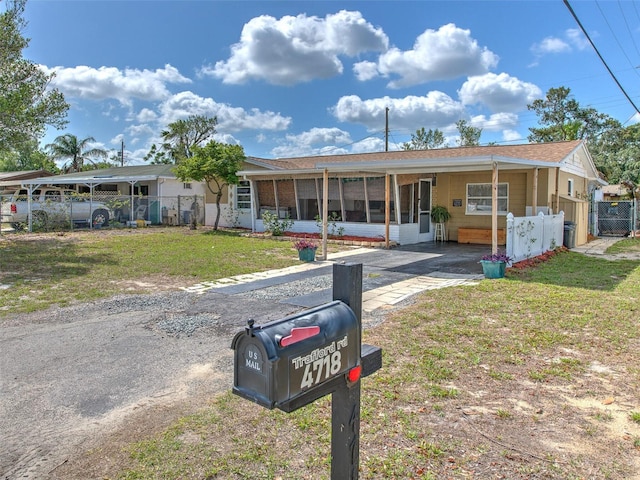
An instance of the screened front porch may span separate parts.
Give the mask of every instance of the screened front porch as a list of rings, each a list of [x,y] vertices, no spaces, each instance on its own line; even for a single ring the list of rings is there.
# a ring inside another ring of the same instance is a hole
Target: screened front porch
[[[340,227],[344,235],[384,237],[386,228],[386,199],[389,205],[388,218],[389,240],[404,244],[427,240],[430,238],[419,239],[420,232],[429,235],[432,229],[429,214],[431,203],[431,178],[420,180],[416,175],[389,175],[388,192],[384,175],[363,176],[333,176],[328,178],[328,220],[332,226]],[[290,230],[296,232],[318,232],[321,228],[321,220],[323,205],[324,177],[309,177],[303,178],[273,179],[252,180],[251,187],[255,231],[264,231],[263,216],[266,211],[275,214],[281,219],[289,218],[294,222]]]

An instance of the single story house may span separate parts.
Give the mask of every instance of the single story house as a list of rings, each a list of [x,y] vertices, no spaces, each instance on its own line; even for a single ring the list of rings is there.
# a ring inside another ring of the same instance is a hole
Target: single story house
[[[345,235],[377,236],[403,245],[434,240],[435,228],[430,215],[433,205],[446,206],[452,218],[446,223],[447,240],[471,243],[503,244],[506,215],[511,212],[517,217],[564,212],[566,220],[576,223],[576,246],[587,242],[589,193],[602,182],[585,143],[581,141],[561,142],[513,145],[499,145],[274,159],[248,158],[242,171],[237,172],[242,181],[225,196],[221,224],[244,226],[257,232],[264,231],[262,214],[268,210],[281,218],[291,218],[294,223],[290,230],[300,232],[317,232],[319,217],[338,222]]]

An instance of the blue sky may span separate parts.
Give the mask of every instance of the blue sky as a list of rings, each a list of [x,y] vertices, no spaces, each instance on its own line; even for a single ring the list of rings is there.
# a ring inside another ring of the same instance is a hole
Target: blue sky
[[[217,141],[242,144],[247,155],[268,158],[377,151],[384,150],[385,108],[389,108],[389,149],[398,149],[420,127],[442,130],[453,147],[456,137],[455,122],[461,119],[484,130],[480,142],[525,143],[529,130],[538,120],[526,107],[553,87],[567,86],[582,106],[591,106],[624,122],[635,122],[635,110],[615,84],[562,1],[269,1],[174,1],[28,0],[25,17],[29,23],[24,34],[32,40],[24,55],[56,75],[52,84],[64,93],[70,106],[68,126],[62,131],[48,130],[43,145],[64,133],[94,137],[102,148],[118,150],[124,140],[126,164],[139,164],[167,124],[194,114],[218,117]],[[571,1],[572,7],[610,67],[636,104],[640,104],[640,5],[630,0]]]

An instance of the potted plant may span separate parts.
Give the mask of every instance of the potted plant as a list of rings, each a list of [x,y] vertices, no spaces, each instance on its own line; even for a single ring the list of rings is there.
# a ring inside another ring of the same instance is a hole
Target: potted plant
[[[431,210],[431,218],[434,223],[445,223],[451,218],[451,214],[448,211],[446,207],[438,205],[434,205]]]
[[[480,262],[483,268],[483,272],[486,278],[494,279],[497,278],[503,278],[506,270],[506,266],[512,262],[512,259],[505,253],[499,252],[485,255],[481,258]]]
[[[314,242],[307,239],[301,239],[293,243],[295,248],[298,252],[300,261],[313,262],[315,259],[315,253],[318,247]]]
[[[434,205],[431,210],[431,219],[435,224],[435,241],[446,241],[447,239],[445,224],[451,217],[451,215],[448,211],[446,207],[439,205]]]

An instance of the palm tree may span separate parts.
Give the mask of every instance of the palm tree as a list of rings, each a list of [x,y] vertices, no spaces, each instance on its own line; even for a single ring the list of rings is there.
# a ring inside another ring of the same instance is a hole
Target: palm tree
[[[90,136],[80,141],[74,134],[65,134],[56,138],[53,143],[46,146],[51,156],[54,160],[63,159],[69,159],[69,161],[63,165],[62,169],[65,173],[78,172],[83,170],[85,160],[96,166],[92,158],[106,159],[108,155],[106,150],[99,148],[95,148],[87,149],[89,144],[95,142],[94,138]]]

